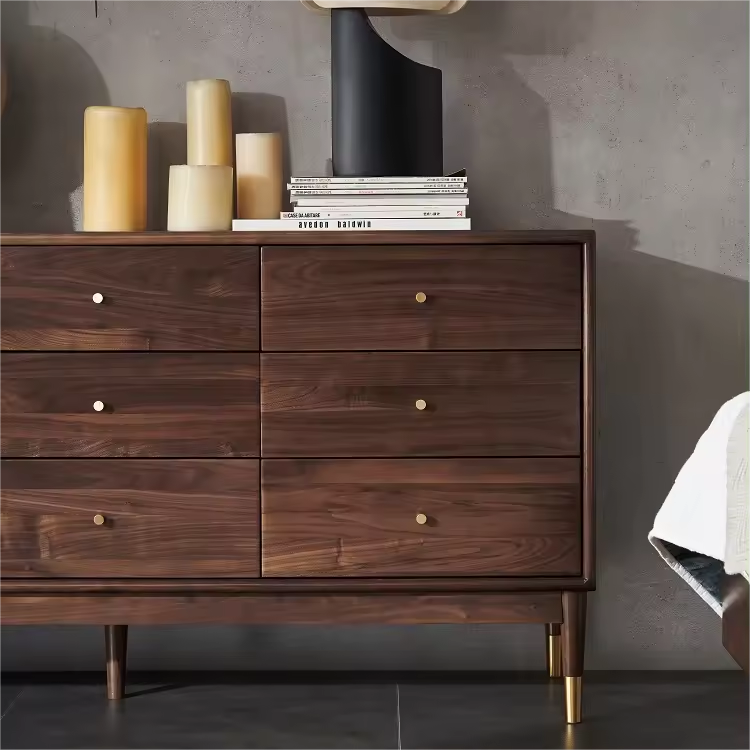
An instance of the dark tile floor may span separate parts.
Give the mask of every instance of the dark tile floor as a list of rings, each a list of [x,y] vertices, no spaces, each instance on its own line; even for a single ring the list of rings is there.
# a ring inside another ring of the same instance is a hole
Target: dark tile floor
[[[241,676],[212,675],[131,677],[125,701],[109,704],[101,683],[87,676],[26,679],[13,675],[2,686],[2,748],[610,748],[749,748],[748,681],[740,672],[718,673],[589,673],[585,679],[585,722],[568,728],[562,718],[562,684],[536,675],[456,674],[384,675],[330,675],[288,674]]]

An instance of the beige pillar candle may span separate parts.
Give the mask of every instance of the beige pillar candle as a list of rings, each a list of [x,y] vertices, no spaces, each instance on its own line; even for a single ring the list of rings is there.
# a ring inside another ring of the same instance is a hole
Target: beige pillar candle
[[[231,229],[232,219],[233,177],[233,169],[227,166],[213,165],[171,165],[169,176],[168,217],[168,231],[221,231]]]
[[[277,133],[245,133],[236,135],[237,217],[243,219],[279,219],[281,210],[283,185],[282,164],[282,142],[281,135]]]
[[[228,81],[219,79],[209,79],[187,82],[187,165],[216,165],[233,166],[232,153],[231,89]]]
[[[86,108],[84,115],[84,174],[83,231],[145,231],[147,219],[147,115],[145,109],[95,106]]]

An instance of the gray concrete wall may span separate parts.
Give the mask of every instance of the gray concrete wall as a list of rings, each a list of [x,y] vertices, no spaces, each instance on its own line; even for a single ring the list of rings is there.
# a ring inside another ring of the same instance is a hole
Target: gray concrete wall
[[[597,405],[598,591],[591,597],[587,662],[590,668],[730,668],[732,663],[720,645],[720,621],[659,559],[645,540],[652,521],[677,472],[720,404],[747,387],[748,335],[747,237],[748,5],[740,2],[551,2],[472,2],[454,18],[384,20],[377,25],[398,49],[444,70],[446,168],[468,167],[475,228],[593,227],[598,233]],[[288,134],[290,163],[295,174],[323,174],[330,151],[328,23],[293,2],[98,2],[98,18],[92,2],[2,2],[2,43],[12,77],[10,102],[2,121],[2,230],[59,231],[79,225],[82,110],[91,103],[146,107],[152,122],[152,227],[163,227],[167,164],[184,160],[184,81],[201,77],[227,77],[236,95],[236,124],[240,130],[281,129]],[[134,668],[540,668],[543,663],[542,629],[509,627],[341,628],[136,628],[131,636]],[[86,628],[6,628],[3,633],[3,668],[101,668],[101,632]]]

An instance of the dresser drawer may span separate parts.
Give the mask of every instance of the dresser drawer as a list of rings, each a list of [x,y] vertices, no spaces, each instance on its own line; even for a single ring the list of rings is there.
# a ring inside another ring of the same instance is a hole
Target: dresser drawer
[[[2,544],[2,574],[7,577],[39,576],[44,577],[222,577],[258,575],[258,460],[45,460],[2,460],[2,522],[0,529]]]
[[[50,353],[42,354],[8,353],[2,355],[2,403],[1,444],[4,457],[234,457],[259,455],[258,354],[215,354]]]
[[[263,457],[495,456],[578,455],[580,447],[580,352],[513,352],[419,353],[370,353],[262,354],[261,410],[263,423],[262,450]]]
[[[241,247],[10,247],[2,249],[2,348],[6,350],[258,350],[258,249]],[[94,295],[102,295],[97,304]]]
[[[263,247],[262,252],[262,349],[272,351],[343,350],[579,349],[582,341],[582,248],[576,245],[478,246],[446,247]]]
[[[262,575],[267,576],[334,576],[579,575],[581,563],[580,526],[581,517],[580,466],[578,459],[416,459],[382,460],[262,460]]]

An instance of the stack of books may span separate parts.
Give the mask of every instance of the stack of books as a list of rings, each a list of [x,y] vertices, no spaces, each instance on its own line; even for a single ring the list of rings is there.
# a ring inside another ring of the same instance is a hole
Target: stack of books
[[[236,231],[344,231],[469,230],[472,222],[467,218],[468,192],[466,175],[443,177],[294,177],[288,185],[293,212],[282,212],[278,220],[235,220],[232,227]]]

